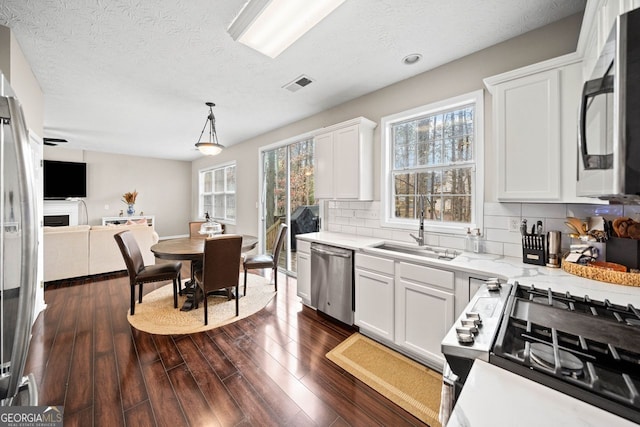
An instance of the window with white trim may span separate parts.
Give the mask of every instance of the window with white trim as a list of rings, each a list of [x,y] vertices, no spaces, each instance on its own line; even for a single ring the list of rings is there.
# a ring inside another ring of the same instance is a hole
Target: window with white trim
[[[236,215],[236,165],[233,163],[199,171],[199,217],[204,218],[206,213],[213,219],[227,223],[235,223]]]
[[[383,144],[383,174],[382,193],[383,225],[404,228],[414,228],[418,221],[420,196],[424,197],[424,212],[425,226],[432,231],[459,233],[468,228],[481,228],[483,195],[483,97],[481,90],[382,118]]]

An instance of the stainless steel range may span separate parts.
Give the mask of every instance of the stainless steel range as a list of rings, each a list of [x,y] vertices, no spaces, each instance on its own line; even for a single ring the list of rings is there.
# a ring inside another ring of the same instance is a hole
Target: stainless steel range
[[[458,386],[465,381],[475,359],[489,361],[489,354],[497,334],[505,303],[511,289],[511,284],[500,284],[497,280],[485,284],[480,287],[452,328],[448,331],[441,344],[441,349],[452,371],[459,377]]]
[[[442,350],[452,370],[459,378],[459,385],[463,384],[475,359],[480,358],[500,367],[640,424],[640,309],[630,305],[616,305],[609,302],[592,300],[587,296],[580,297],[525,285],[514,284],[502,285],[499,291],[490,291],[484,286],[469,304],[469,310],[475,310],[482,301],[495,301],[490,304],[500,310],[498,326],[485,331],[484,324],[494,325],[496,313],[491,311],[490,322],[483,318],[472,343],[465,343],[467,332],[459,322],[467,317],[466,311],[442,342]]]

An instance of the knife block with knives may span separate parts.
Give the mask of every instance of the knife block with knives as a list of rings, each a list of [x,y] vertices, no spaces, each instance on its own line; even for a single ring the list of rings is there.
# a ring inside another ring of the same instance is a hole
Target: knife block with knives
[[[542,231],[542,221],[538,221],[535,225],[532,226],[531,233],[527,233],[527,220],[523,219],[520,229],[522,236],[523,258],[523,262],[525,263],[545,266],[547,258],[546,253],[546,237]]]

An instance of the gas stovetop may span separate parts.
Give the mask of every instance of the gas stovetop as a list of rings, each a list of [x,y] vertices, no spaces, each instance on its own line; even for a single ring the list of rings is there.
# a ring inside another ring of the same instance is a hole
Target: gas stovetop
[[[591,300],[588,296],[581,297],[516,284],[512,289],[507,301],[497,337],[488,359],[492,363],[636,422],[640,422],[640,311],[631,305],[623,306],[604,301]]]

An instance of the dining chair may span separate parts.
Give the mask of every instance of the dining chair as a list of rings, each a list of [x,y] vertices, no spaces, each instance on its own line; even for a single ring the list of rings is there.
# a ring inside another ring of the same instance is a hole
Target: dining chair
[[[205,222],[206,221],[190,221],[189,224],[189,236],[192,238],[203,238],[203,239],[207,237],[206,234],[200,234],[199,231],[201,227]]]
[[[130,282],[130,303],[131,305],[130,312],[133,316],[135,312],[135,286],[139,284],[139,294],[138,303],[142,303],[143,287],[144,283],[172,280],[173,284],[174,308],[177,308],[177,295],[180,290],[181,284],[180,269],[181,271],[181,262],[167,262],[160,264],[145,266],[142,254],[133,234],[130,230],[126,230],[113,235],[116,241],[124,259],[128,273]]]
[[[207,237],[207,234],[202,234],[199,232],[202,226],[202,225],[206,223],[206,221],[190,221],[189,224],[189,236],[192,238],[201,238],[203,239]],[[225,224],[220,224],[222,231],[223,234],[225,229]]]
[[[227,289],[227,297],[229,301],[231,298],[230,288],[235,286],[236,304],[236,316],[239,316],[239,283],[240,263],[242,244],[242,236],[238,235],[228,234],[226,235],[219,235],[206,239],[204,246],[204,251],[202,269],[195,271],[195,280],[197,285],[194,308],[198,308],[199,296],[198,291],[202,292],[204,305],[204,324],[208,325],[208,308],[207,297],[211,292],[223,289]]]
[[[266,253],[246,256],[243,263],[244,273],[244,295],[246,295],[247,287],[247,270],[252,269],[262,269],[271,268],[273,272],[275,291],[277,291],[277,270],[279,257],[285,238],[287,230],[287,224],[280,224],[278,234],[272,248],[271,254]]]
[[[205,234],[199,234],[202,225],[206,221],[189,221],[189,238],[205,239],[208,236]],[[201,261],[190,261],[190,277],[194,279],[195,270],[200,269],[201,267]],[[194,289],[189,283],[188,285],[190,290]]]

